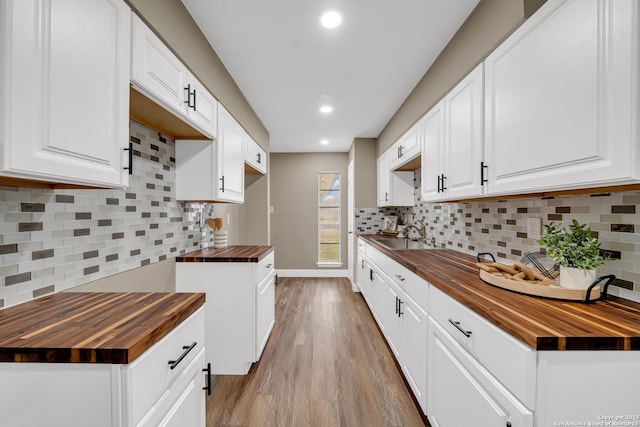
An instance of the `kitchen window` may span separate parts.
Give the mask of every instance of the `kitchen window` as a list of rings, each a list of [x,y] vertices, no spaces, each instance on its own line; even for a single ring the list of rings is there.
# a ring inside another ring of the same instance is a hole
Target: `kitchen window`
[[[331,267],[342,266],[341,259],[341,244],[340,240],[341,230],[340,217],[341,219],[341,174],[338,172],[320,172],[318,180],[318,261],[318,267]]]

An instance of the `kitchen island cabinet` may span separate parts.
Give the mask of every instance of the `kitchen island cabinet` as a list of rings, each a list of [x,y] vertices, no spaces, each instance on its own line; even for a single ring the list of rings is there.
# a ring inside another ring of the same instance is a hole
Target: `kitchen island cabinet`
[[[0,406],[5,426],[30,426],[77,427],[94,426],[115,427],[172,425],[205,426],[205,376],[202,371],[205,366],[203,294],[141,293],[58,293],[0,311]]]
[[[451,250],[389,250],[376,241],[376,235],[359,237],[359,251],[365,263],[381,265],[385,277],[403,277],[405,288],[411,283],[397,268],[405,268],[420,279],[410,290],[416,301],[427,300],[428,332],[427,355],[422,362],[427,366],[426,413],[433,426],[452,427],[469,424],[480,425],[545,427],[556,422],[598,422],[602,417],[614,414],[637,415],[638,402],[634,387],[640,380],[640,304],[612,296],[606,300],[588,304],[554,300],[523,295],[488,285],[480,280],[474,257]],[[589,393],[584,390],[606,390],[606,393]]]
[[[212,374],[229,375],[246,375],[252,364],[259,360],[275,323],[275,281],[274,252],[272,246],[231,246],[226,248],[208,248],[192,252],[176,258],[176,291],[181,292],[204,292],[207,296],[207,306],[205,310],[207,356],[212,367]]]
[[[75,1],[55,1],[3,0],[0,4],[0,133],[0,174],[28,185],[24,180],[110,188],[128,187],[130,160],[127,152],[129,129],[129,82],[131,11],[123,0]]]

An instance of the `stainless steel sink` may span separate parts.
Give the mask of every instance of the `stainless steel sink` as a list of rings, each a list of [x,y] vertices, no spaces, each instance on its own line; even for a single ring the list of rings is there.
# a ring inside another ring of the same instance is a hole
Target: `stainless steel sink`
[[[403,238],[373,238],[376,242],[391,250],[412,250],[435,249],[439,249],[429,245],[421,241],[414,240]]]

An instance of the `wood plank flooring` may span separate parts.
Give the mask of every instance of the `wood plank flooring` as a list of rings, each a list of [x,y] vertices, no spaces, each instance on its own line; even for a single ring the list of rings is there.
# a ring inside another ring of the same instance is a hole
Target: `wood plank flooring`
[[[422,417],[373,318],[359,293],[353,293],[348,279],[330,278],[280,278],[276,291],[276,324],[261,359],[246,376],[214,376],[212,395],[207,398],[207,427],[237,426],[310,427],[334,426],[355,427],[421,427],[429,425]]]

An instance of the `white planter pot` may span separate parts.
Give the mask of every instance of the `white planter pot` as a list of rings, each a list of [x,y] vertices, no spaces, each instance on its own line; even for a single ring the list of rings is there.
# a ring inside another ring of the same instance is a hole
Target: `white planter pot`
[[[560,266],[560,284],[562,287],[574,289],[586,289],[596,280],[596,269],[587,270],[568,267]]]

